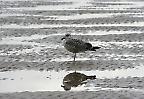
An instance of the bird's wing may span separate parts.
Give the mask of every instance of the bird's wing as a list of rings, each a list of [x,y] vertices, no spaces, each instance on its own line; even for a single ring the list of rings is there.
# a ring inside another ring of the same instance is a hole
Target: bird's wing
[[[83,47],[81,46],[85,47],[85,42],[81,40],[77,39],[70,39],[66,41],[66,44],[77,47]]]

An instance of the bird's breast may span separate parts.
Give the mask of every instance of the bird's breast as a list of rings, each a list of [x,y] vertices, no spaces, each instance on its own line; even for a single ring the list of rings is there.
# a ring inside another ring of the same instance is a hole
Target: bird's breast
[[[66,44],[66,45],[63,46],[67,49],[65,50],[67,50],[73,53],[78,53],[79,52],[78,48],[75,47],[77,46],[74,46]]]

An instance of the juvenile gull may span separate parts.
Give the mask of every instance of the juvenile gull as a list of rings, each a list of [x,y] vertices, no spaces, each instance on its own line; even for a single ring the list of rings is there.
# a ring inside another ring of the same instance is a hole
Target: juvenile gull
[[[87,42],[85,42],[79,39],[76,39],[72,38],[70,34],[65,34],[65,36],[61,39],[66,41],[64,41],[64,47],[70,52],[74,53],[74,60],[75,62],[76,54],[77,53],[88,51],[97,51],[95,50],[101,48],[97,46],[98,47],[93,47],[92,44],[91,44]]]

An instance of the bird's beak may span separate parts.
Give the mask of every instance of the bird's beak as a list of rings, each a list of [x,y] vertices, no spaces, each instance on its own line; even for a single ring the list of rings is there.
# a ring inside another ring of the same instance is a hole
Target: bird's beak
[[[63,40],[66,38],[64,37],[62,38],[60,39]]]
[[[60,86],[64,88],[66,86],[62,85]]]

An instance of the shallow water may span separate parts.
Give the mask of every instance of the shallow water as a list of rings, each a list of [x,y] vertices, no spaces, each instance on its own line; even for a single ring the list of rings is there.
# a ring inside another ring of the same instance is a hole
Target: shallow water
[[[64,77],[70,73],[74,72],[72,71],[44,71],[26,70],[18,70],[14,71],[0,72],[0,92],[4,93],[7,92],[15,92],[32,91],[32,92],[39,91],[64,91],[64,89],[60,86],[63,85],[63,81]],[[132,69],[124,69],[110,70],[101,71],[97,70],[85,71],[76,71],[83,74],[87,75],[96,75],[96,78],[99,79],[107,79],[118,78],[137,77],[144,77],[144,67],[142,66],[137,67]],[[129,90],[131,89],[121,88],[112,88],[106,87],[108,88],[102,88],[101,86],[97,87],[95,87],[95,82],[94,84],[93,80],[88,80],[87,79],[88,83],[81,85],[77,86],[79,87],[74,87],[70,90],[75,91],[87,91],[85,90],[91,91],[111,89],[112,90]],[[137,89],[137,91],[141,91],[139,90]],[[96,82],[96,79],[95,80]]]

